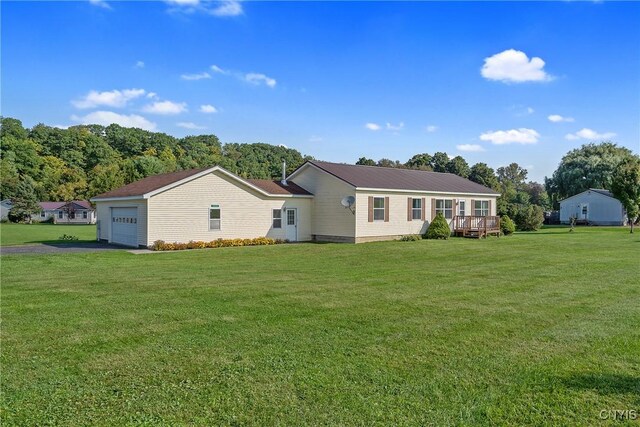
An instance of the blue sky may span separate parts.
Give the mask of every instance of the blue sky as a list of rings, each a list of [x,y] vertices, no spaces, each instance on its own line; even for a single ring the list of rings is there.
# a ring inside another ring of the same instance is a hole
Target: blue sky
[[[443,151],[465,157],[470,164],[483,161],[496,168],[514,161],[529,169],[529,178],[540,181],[553,172],[564,153],[587,142],[609,139],[638,152],[640,140],[640,3],[584,2],[273,2],[205,2],[194,0],[159,2],[94,2],[2,2],[2,115],[20,118],[27,127],[39,122],[62,126],[90,122],[132,125],[175,135],[214,133],[224,142],[261,142],[286,145],[323,160],[354,163],[360,156],[406,160],[415,153]]]

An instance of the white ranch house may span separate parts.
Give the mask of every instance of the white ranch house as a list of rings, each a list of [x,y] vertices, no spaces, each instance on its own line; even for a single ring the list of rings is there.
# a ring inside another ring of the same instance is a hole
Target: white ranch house
[[[627,219],[626,213],[622,204],[619,200],[613,197],[612,193],[607,190],[601,189],[590,189],[560,201],[560,222],[563,224],[569,224],[572,217],[579,223],[583,223],[593,225],[615,225],[620,226],[625,224]]]
[[[311,161],[307,161],[290,175],[280,181],[244,179],[217,166],[205,169],[182,171],[149,177],[93,198],[97,209],[98,239],[124,245],[148,247],[157,239],[169,242],[210,241],[218,239],[267,237],[297,241],[363,242],[394,239],[403,235],[423,233],[437,213],[442,213],[452,226],[452,230],[471,219],[495,218],[498,192],[453,174]]]

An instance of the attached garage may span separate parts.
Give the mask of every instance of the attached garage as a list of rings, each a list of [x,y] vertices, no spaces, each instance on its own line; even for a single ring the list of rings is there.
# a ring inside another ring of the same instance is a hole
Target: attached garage
[[[110,221],[111,227],[111,235],[110,242],[112,243],[137,247],[138,243],[137,228],[138,230],[138,215],[136,207],[111,207],[111,217]]]

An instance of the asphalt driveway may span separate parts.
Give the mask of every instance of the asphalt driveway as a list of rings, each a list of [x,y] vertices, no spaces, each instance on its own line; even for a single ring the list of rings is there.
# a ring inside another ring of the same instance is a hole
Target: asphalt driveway
[[[71,253],[95,252],[132,249],[127,247],[95,242],[88,243],[52,243],[14,246],[0,247],[0,255],[27,254],[48,254]]]

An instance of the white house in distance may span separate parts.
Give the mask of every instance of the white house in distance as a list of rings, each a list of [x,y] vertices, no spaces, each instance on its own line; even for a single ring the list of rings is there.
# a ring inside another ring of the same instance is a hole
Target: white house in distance
[[[32,219],[42,222],[53,218],[53,223],[70,224],[96,224],[96,214],[95,210],[91,205],[89,201],[81,200],[67,202],[39,202],[41,209],[39,213],[32,217]]]
[[[267,237],[299,241],[362,242],[393,239],[403,235],[423,233],[436,213],[442,213],[453,226],[454,218],[463,216],[492,217],[496,216],[496,198],[500,195],[493,190],[453,174],[313,161],[308,161],[281,181],[243,179],[217,166],[205,169],[190,170],[152,176],[92,198],[96,205],[98,222],[98,239],[131,246],[151,246],[156,239],[169,242],[210,241],[218,239]]]
[[[617,199],[613,197],[612,193],[603,189],[590,189],[560,201],[560,222],[563,224],[569,224],[572,217],[577,219],[577,221],[594,225],[624,225],[626,220],[626,214],[621,202]]]

